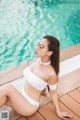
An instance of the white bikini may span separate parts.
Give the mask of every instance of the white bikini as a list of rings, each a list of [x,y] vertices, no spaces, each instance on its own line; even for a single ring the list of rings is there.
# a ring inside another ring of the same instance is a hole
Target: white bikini
[[[46,86],[46,85],[49,83],[45,82],[35,74],[32,72],[31,73],[30,67],[26,67],[28,68],[24,69],[23,74],[27,81],[27,83],[28,81],[30,85],[35,88],[39,90],[43,90]]]
[[[30,67],[28,67],[24,69],[23,74],[26,81],[27,79],[27,83],[28,81],[30,85],[35,88],[39,90],[41,90],[45,89],[48,84],[50,86],[48,87],[52,90],[55,90],[57,88],[57,84],[51,85],[46,82],[45,82],[35,74],[30,70]],[[27,94],[24,89],[25,88],[22,88],[21,93],[28,101],[30,104],[38,106],[37,107],[38,109],[39,106],[39,102],[38,102],[27,95]]]

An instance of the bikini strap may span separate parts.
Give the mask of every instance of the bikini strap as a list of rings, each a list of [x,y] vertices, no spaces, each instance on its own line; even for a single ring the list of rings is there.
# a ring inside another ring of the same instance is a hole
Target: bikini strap
[[[56,90],[57,86],[57,82],[56,84],[52,85],[49,84],[49,88],[52,90]]]

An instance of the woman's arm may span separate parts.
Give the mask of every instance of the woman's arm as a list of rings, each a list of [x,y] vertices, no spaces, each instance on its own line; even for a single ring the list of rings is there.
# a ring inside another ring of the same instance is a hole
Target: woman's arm
[[[50,90],[51,97],[54,105],[57,113],[60,111],[58,100],[57,92],[55,90],[55,92]]]
[[[61,112],[59,105],[58,100],[57,92],[54,92],[50,91],[51,96],[53,103],[55,107],[56,112],[58,116],[59,117],[63,119],[64,120],[68,120],[65,118],[72,118],[73,116],[68,112]]]
[[[53,103],[55,107],[56,112],[58,116],[59,117],[63,119],[64,120],[66,120],[66,117],[71,118],[72,118],[72,115],[68,112],[61,112],[59,105],[57,93],[57,86],[58,78],[55,74],[54,77],[50,77],[49,82],[50,93]]]

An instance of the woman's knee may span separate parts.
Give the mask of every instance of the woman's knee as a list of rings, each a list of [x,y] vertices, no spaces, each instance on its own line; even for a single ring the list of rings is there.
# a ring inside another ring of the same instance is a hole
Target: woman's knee
[[[7,84],[3,86],[1,90],[2,94],[7,95],[8,95],[12,88],[11,85]]]
[[[7,100],[5,104],[6,105],[10,107],[12,107],[12,104],[9,98],[7,98]]]

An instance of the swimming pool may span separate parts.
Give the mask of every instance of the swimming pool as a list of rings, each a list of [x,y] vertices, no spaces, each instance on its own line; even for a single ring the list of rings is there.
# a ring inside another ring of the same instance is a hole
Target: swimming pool
[[[35,55],[35,47],[37,42],[46,34],[53,35],[59,39],[60,43],[60,48],[63,49],[78,43],[80,43],[80,1],[78,0],[37,0],[38,1],[37,7],[36,5],[35,7],[35,2],[36,0],[16,0],[11,0],[7,2],[7,0],[4,0],[0,1],[0,70],[4,70],[25,62],[31,60]]]

